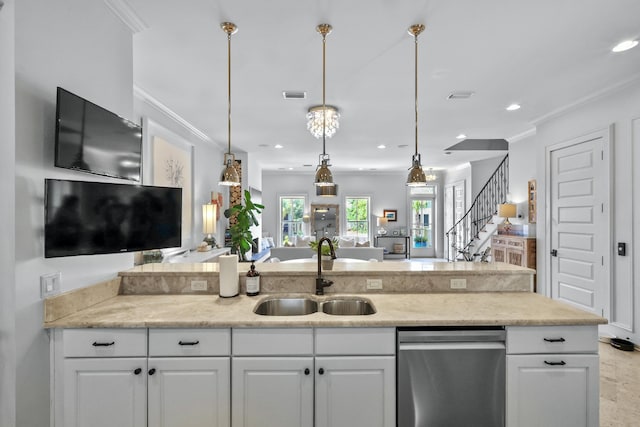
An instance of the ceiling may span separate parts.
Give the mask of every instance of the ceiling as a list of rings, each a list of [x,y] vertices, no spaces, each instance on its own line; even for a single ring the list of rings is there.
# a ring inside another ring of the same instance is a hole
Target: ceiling
[[[446,154],[444,149],[460,141],[455,137],[462,133],[473,139],[505,138],[511,142],[532,132],[537,122],[603,91],[640,78],[640,47],[621,53],[611,53],[611,48],[622,40],[640,38],[640,2],[636,0],[410,0],[192,0],[185,2],[162,0],[127,0],[146,28],[134,35],[134,84],[206,135],[216,145],[227,148],[227,38],[219,23],[233,21],[239,29],[232,39],[232,152],[246,151],[266,170],[314,171],[323,145],[305,129],[307,108],[322,103],[322,38],[316,31],[317,24],[328,23],[334,26],[326,45],[326,102],[341,109],[340,129],[326,144],[334,172],[360,170],[405,171],[410,167],[415,141],[414,82],[414,42],[406,30],[411,24],[424,23],[426,28],[419,38],[418,84],[419,144],[423,166],[438,169],[455,167],[465,162],[503,155],[505,151],[456,151]],[[284,100],[282,91],[305,91],[308,97],[302,100]],[[470,99],[447,100],[449,94],[456,91],[474,91]],[[517,112],[504,110],[511,102],[523,105]]]

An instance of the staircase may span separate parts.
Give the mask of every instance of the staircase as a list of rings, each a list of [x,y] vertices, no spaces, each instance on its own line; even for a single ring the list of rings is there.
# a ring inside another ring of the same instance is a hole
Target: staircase
[[[492,221],[497,212],[497,205],[505,203],[509,188],[509,158],[507,154],[472,203],[470,208],[446,233],[446,258],[450,261],[473,261],[476,257],[480,256],[498,225]]]

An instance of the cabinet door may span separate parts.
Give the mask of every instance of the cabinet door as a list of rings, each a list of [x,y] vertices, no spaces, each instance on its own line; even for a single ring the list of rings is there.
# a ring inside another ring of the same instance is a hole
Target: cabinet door
[[[373,356],[371,357],[316,357],[315,377],[316,381],[316,427],[395,427],[395,356]]]
[[[146,378],[146,358],[67,358],[64,362],[65,375],[64,382],[64,401],[65,427],[146,427],[147,423]]]
[[[149,426],[168,427],[228,427],[230,423],[230,357],[215,357],[177,358],[150,358],[148,364],[148,412]]]
[[[313,357],[235,357],[232,364],[232,426],[237,427],[313,427]]]
[[[599,423],[599,374],[598,355],[555,354],[545,355],[517,355],[507,356],[507,372],[506,407],[507,427],[543,426],[548,427],[597,427]]]

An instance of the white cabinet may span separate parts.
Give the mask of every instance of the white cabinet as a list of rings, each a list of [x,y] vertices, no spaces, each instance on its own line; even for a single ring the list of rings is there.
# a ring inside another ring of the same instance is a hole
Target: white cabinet
[[[228,427],[230,423],[230,329],[163,329],[159,330],[133,329],[69,329],[62,331],[62,348],[54,353],[65,356],[61,365],[64,372],[63,383],[64,403],[62,409],[56,404],[56,425],[68,427],[144,427],[148,426],[177,427]]]
[[[177,427],[224,427],[229,426],[230,403],[229,396],[229,357],[208,357],[186,358],[176,357],[172,358],[148,358],[148,426]]]
[[[316,403],[316,427],[338,427],[342,426],[357,427],[374,427],[395,426],[395,356],[360,356],[358,357],[316,357],[316,374],[315,379]]]
[[[126,427],[145,427],[147,423],[147,397],[146,393],[147,341],[145,329],[118,330],[113,329],[89,330],[82,329],[74,330],[63,330],[64,350],[64,383],[64,423],[59,424],[68,427],[110,427],[116,425]]]
[[[111,427],[115,426],[124,427],[146,427],[147,423],[146,386],[146,358],[69,358],[64,361],[64,408],[65,420],[63,426],[68,427]]]
[[[316,329],[304,328],[300,329],[233,329],[232,418],[234,427],[274,426],[281,427],[297,427],[301,426],[334,427],[346,426],[355,427],[395,426],[395,328],[326,328]]]
[[[308,357],[238,357],[233,359],[233,375],[232,418],[234,427],[313,427],[313,357]]]
[[[561,427],[579,426],[596,427],[599,423],[599,357],[597,353],[597,326],[579,326],[565,327],[507,327],[507,351],[506,418],[508,427],[526,427],[530,426]]]

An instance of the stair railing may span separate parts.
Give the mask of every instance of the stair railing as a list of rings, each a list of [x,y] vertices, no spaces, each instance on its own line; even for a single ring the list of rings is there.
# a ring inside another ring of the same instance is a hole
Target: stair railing
[[[473,260],[476,254],[470,254],[470,249],[473,242],[479,237],[479,233],[497,212],[497,205],[505,202],[509,191],[509,157],[507,154],[475,198],[467,212],[446,232],[447,246],[447,259],[450,261],[456,261],[461,254],[464,260]]]

